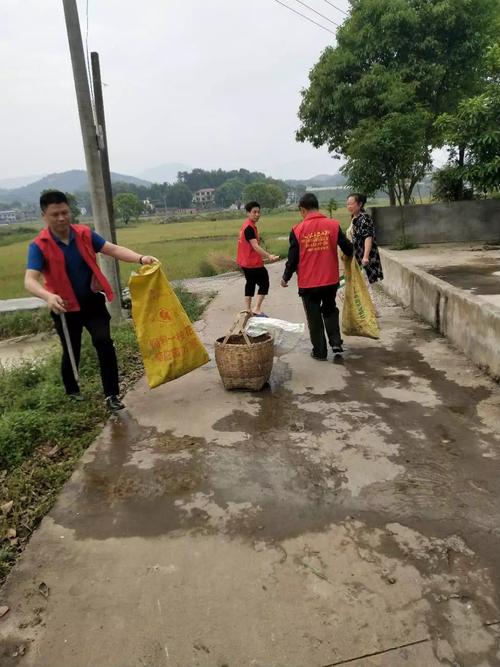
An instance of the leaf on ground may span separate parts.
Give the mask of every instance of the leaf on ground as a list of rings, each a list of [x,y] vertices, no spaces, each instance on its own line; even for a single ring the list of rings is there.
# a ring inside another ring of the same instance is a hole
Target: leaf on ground
[[[60,448],[56,445],[52,447],[46,445],[42,447],[41,447],[39,451],[44,456],[48,458],[52,458],[58,453],[59,449]]]
[[[0,607],[0,618],[1,618],[7,614],[9,610],[9,607],[5,605],[1,606]]]
[[[5,515],[7,515],[11,510],[13,506],[13,501],[11,500],[5,503],[0,506],[0,511]]]
[[[38,587],[38,591],[43,597],[47,599],[48,598],[50,593],[50,589],[49,588],[45,582],[42,582]]]

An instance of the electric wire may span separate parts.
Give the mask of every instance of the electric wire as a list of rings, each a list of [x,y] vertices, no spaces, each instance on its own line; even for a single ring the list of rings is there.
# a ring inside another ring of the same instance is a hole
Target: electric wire
[[[89,50],[88,46],[89,30],[89,0],[86,0],[86,28],[85,45],[86,57],[87,73],[88,77],[90,94],[91,98],[91,102],[94,120],[96,116],[95,99],[92,71],[90,61]]]
[[[280,0],[273,0],[290,11],[310,22],[332,34],[335,35],[335,32],[331,30],[327,27],[321,24],[302,13],[294,9]]]
[[[339,24],[329,18],[316,10],[302,0],[296,0],[299,4],[305,7],[323,19],[331,23],[337,27],[339,27]]]
[[[328,0],[324,0],[326,3],[335,9],[347,16],[349,14],[345,10],[339,7]]]

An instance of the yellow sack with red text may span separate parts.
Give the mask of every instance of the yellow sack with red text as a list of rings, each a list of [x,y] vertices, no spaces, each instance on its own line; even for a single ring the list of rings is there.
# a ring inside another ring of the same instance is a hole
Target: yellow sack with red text
[[[160,263],[144,266],[130,276],[129,285],[132,303],[132,316],[149,386],[151,388],[175,379],[209,362],[209,356],[193,327],[188,317],[161,268]]]
[[[369,293],[362,270],[354,257],[344,257],[344,264],[345,286],[344,301],[342,313],[342,330],[345,335],[366,337],[375,339],[379,338],[380,332],[377,321],[375,308]]]

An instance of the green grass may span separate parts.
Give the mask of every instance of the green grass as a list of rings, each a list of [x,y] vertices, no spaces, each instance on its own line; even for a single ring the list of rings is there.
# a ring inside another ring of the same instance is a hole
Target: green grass
[[[118,243],[144,254],[151,254],[159,258],[163,265],[166,273],[170,279],[182,279],[206,275],[206,262],[210,262],[210,257],[214,252],[234,259],[238,232],[242,223],[241,217],[228,220],[208,220],[162,224],[149,221],[140,222],[131,227],[122,227],[117,230]],[[0,299],[28,296],[22,287],[27,253],[28,239],[17,241],[6,246],[0,246]],[[299,213],[288,211],[270,215],[263,215],[259,224],[259,229],[264,235],[269,250],[282,256],[286,254],[288,245],[286,241],[280,241],[279,237],[287,238],[292,226],[300,221]],[[340,209],[334,212],[334,217],[340,220],[344,228],[348,225],[350,217],[346,209]],[[124,286],[135,265],[121,263],[122,282]]]
[[[89,338],[86,334],[83,343],[80,369],[82,392],[86,401],[77,403],[71,402],[65,395],[60,376],[60,352],[52,353],[43,364],[29,361],[9,369],[0,367],[0,508],[13,501],[10,511],[0,510],[0,585],[39,522],[51,507],[61,487],[71,474],[82,453],[97,435],[107,417],[104,405],[97,358]],[[143,368],[133,328],[129,321],[113,329],[113,337],[118,356],[122,392],[142,375]],[[204,306],[199,298],[180,288],[177,293],[191,320],[199,318]],[[5,537],[10,528],[16,533],[10,540]]]
[[[17,243],[29,241],[37,234],[38,228],[34,226],[8,226],[4,228],[0,228],[0,247],[8,246]]]
[[[53,330],[53,324],[48,309],[41,308],[33,311],[18,311],[14,312],[0,313],[0,340],[28,334],[34,334],[41,333]]]

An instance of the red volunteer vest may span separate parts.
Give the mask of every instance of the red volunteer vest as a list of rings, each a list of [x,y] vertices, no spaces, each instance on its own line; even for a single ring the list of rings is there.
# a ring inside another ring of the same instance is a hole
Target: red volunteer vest
[[[294,233],[297,239],[300,251],[297,271],[298,287],[303,289],[334,285],[339,282],[339,266],[337,248],[337,244],[340,225],[338,221],[330,219],[320,212],[312,212],[303,221],[293,228]]]
[[[64,254],[51,235],[48,228],[44,228],[33,241],[43,254],[46,263],[42,272],[44,277],[46,290],[58,295],[65,301],[65,305],[68,312],[80,311],[80,306],[74,292],[66,271]],[[104,291],[108,301],[112,301],[114,297],[112,288],[97,264],[96,254],[93,248],[90,228],[84,225],[72,224],[71,228],[75,236],[75,240],[79,253],[91,270],[93,275],[92,282],[92,290],[96,284],[96,291]]]
[[[264,265],[262,258],[253,248],[251,244],[245,239],[245,231],[247,227],[252,227],[255,232],[257,241],[259,244],[259,234],[256,225],[248,218],[243,224],[240,231],[237,250],[237,262],[240,267],[245,268],[258,268]]]

